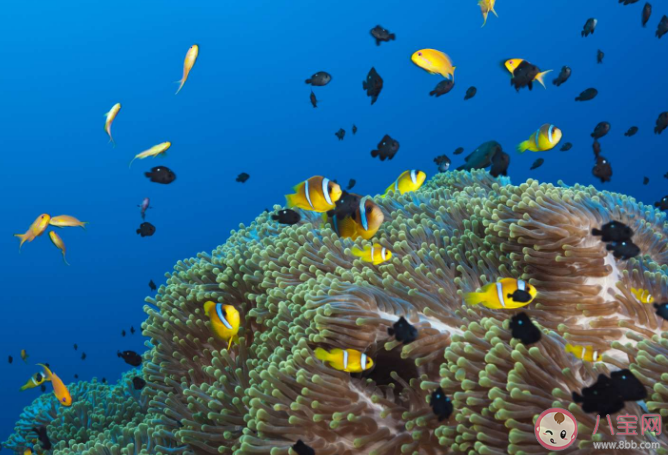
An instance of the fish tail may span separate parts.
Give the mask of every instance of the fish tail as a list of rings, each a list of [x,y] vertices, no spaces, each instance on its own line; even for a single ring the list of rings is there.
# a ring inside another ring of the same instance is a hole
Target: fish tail
[[[329,361],[330,357],[330,353],[325,350],[325,349],[319,347],[315,349],[314,353],[316,358],[322,361]]]
[[[389,39],[391,40],[395,40],[396,36],[393,32],[392,34],[389,35]]]
[[[20,390],[20,391],[24,391],[28,389],[29,387],[26,385],[25,385],[21,387]]]
[[[479,304],[485,300],[485,294],[482,292],[470,292],[465,295],[465,303],[468,305],[474,306]]]
[[[67,262],[66,257],[64,251],[62,254],[63,258],[63,262],[68,266],[69,266],[71,265]]]
[[[175,82],[175,83],[179,83],[180,85],[177,90],[175,94],[176,95],[178,94],[184,85],[185,81],[185,76],[184,78],[180,80]]]
[[[298,194],[287,194],[289,195],[285,195],[287,208],[290,208],[298,206],[299,201],[298,200]]]
[[[234,337],[230,337],[228,344],[228,346],[227,350],[229,351],[231,348],[231,347]]]
[[[577,358],[583,359],[585,351],[584,347],[579,346],[575,346],[569,343],[565,345],[565,350],[567,353],[571,353]]]
[[[306,79],[305,82],[307,84],[311,84],[312,80],[310,79]]]
[[[549,73],[553,71],[554,70],[548,70],[538,74],[535,78],[535,80],[539,82],[545,89],[546,87],[544,81],[544,76]]]
[[[491,9],[491,11],[495,16],[496,17],[498,18],[499,17],[497,13],[494,8],[494,6],[492,6]]]
[[[20,239],[19,252],[21,252],[21,248],[23,244],[27,241],[27,234],[14,234],[14,236],[19,238]]]
[[[596,228],[593,228],[591,232],[593,236],[602,236],[602,231]]]
[[[482,29],[486,24],[488,13],[483,13],[484,22],[483,23],[481,27]]]
[[[85,230],[86,230],[86,229],[85,225],[90,223],[88,222],[81,222],[80,227]]]
[[[134,157],[129,164],[129,168],[131,168],[132,163],[136,160],[136,157]]]
[[[45,375],[45,380],[47,381],[51,381],[53,376],[53,374],[50,369],[46,365],[42,364],[36,364],[44,369]]]
[[[524,141],[517,146],[517,150],[519,153],[523,153],[527,151],[529,149],[530,145],[530,141],[528,140],[526,141]]]
[[[457,68],[453,66],[452,69],[452,74],[451,72],[452,79],[453,84],[455,80],[454,73],[456,69]]]
[[[215,303],[211,301],[207,301],[204,305],[204,312],[208,315],[212,307],[213,308],[215,305]]]
[[[355,256],[361,258],[363,257],[365,253],[364,250],[361,249],[355,246],[355,247],[352,248],[351,253]]]

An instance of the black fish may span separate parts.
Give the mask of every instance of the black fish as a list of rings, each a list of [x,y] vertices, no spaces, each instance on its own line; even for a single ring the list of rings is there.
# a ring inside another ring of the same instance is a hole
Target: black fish
[[[657,202],[653,205],[661,210],[668,210],[668,196],[664,196],[660,201]]]
[[[562,152],[569,151],[572,147],[572,143],[568,142],[567,141],[560,149],[560,151],[564,151]]]
[[[74,377],[75,379],[79,379],[79,378],[78,374],[75,374]]]
[[[500,175],[507,176],[507,170],[509,166],[510,162],[510,155],[506,153],[499,149],[493,156],[491,160],[492,164],[490,170],[490,175],[493,177],[497,177]]]
[[[553,82],[554,85],[559,86],[564,83],[570,78],[571,74],[571,68],[567,66],[563,66],[557,78],[554,79]]]
[[[313,91],[311,91],[310,97],[310,101],[311,103],[314,108],[318,108],[317,107],[318,100],[317,100],[315,95]]]
[[[133,326],[131,326],[130,331],[130,333],[134,335],[135,334],[135,330]]]
[[[668,126],[668,111],[664,112],[662,112],[658,117],[656,121],[656,125],[654,129],[655,134],[661,134]]]
[[[627,5],[633,4],[638,2],[640,0],[619,0],[618,3],[621,3],[626,6]]]
[[[418,334],[418,330],[412,325],[402,316],[398,321],[393,324],[393,327],[388,328],[387,331],[390,336],[395,336],[396,340],[401,342],[406,345],[411,343],[417,339]]]
[[[82,354],[81,359],[82,361],[86,359],[86,357],[87,357],[85,352],[83,353]]]
[[[541,72],[540,68],[524,60],[516,67],[512,74],[511,85],[515,87],[518,92],[522,87],[527,87],[532,91],[533,82]]]
[[[135,376],[132,381],[133,382],[133,386],[135,390],[141,390],[145,387],[146,383],[146,381],[144,379],[137,376]]]
[[[628,131],[623,134],[627,137],[631,137],[635,135],[638,131],[638,127],[634,126],[633,126],[628,129]]]
[[[8,360],[9,364],[12,364],[13,362],[13,358],[10,354],[10,356],[8,356]]]
[[[395,156],[399,149],[399,142],[393,139],[388,135],[386,134],[379,143],[376,150],[371,150],[371,154],[372,158],[379,157],[382,162],[386,159],[391,160]]]
[[[107,379],[103,377],[102,379],[102,383],[106,383],[105,384],[107,383]]]
[[[522,312],[511,318],[509,325],[512,332],[512,337],[518,339],[525,345],[530,345],[540,341],[542,334],[540,330],[536,327],[526,313]]]
[[[125,337],[126,335],[126,334],[125,330],[122,330],[122,337]]]
[[[339,140],[343,140],[345,135],[345,129],[344,131],[341,127],[335,134]]]
[[[454,407],[450,399],[445,394],[441,387],[439,387],[431,394],[430,401],[430,406],[437,417],[439,421],[445,420],[449,418],[454,411]]]
[[[599,49],[597,52],[597,63],[599,64],[603,63],[604,56],[605,56],[604,52]]]
[[[150,172],[145,172],[145,176],[155,183],[166,184],[171,184],[176,178],[175,173],[168,168],[164,166],[159,166],[152,168]]]
[[[354,216],[361,203],[361,196],[356,194],[343,191],[341,196],[337,202],[335,208],[327,212],[327,216],[331,218],[336,218],[337,220],[341,220],[349,216]]]
[[[391,40],[395,40],[395,34],[390,32],[379,25],[370,30],[371,35],[375,38],[376,44],[378,46],[383,42],[388,42]]]
[[[150,280],[149,284],[148,284],[151,291],[155,291],[157,290],[157,286],[156,285],[153,281],[154,280]]]
[[[611,382],[619,393],[624,401],[637,401],[647,399],[647,391],[644,385],[633,375],[631,371],[626,369],[610,373]]]
[[[325,86],[330,82],[332,78],[330,74],[323,71],[313,74],[310,79],[306,79],[304,83],[314,86]]]
[[[493,156],[500,150],[502,150],[501,145],[495,141],[489,141],[482,144],[464,159],[467,162],[456,170],[463,170],[482,169],[491,165]]]
[[[78,350],[78,345],[76,344],[73,345],[75,351]]]
[[[356,126],[356,125],[353,124],[352,127],[352,134],[355,135],[358,129]]]
[[[634,244],[631,240],[626,241],[618,242],[613,242],[606,245],[606,250],[612,251],[615,258],[623,260],[627,260],[636,256],[640,255],[640,250],[638,246]]]
[[[614,414],[620,411],[624,408],[624,401],[609,378],[603,374],[600,374],[596,382],[590,386],[582,389],[582,396],[575,392],[571,392],[574,403],[582,403],[582,408],[585,413],[595,413],[603,417]]]
[[[649,179],[649,178],[645,176],[643,179],[643,183],[644,185],[648,185],[650,180]]]
[[[248,173],[243,172],[239,174],[236,179],[237,182],[244,183],[248,180],[250,176]]]
[[[376,101],[383,87],[383,80],[377,72],[373,66],[368,74],[366,79],[363,83],[363,89],[366,90],[367,96],[371,97],[371,104],[373,105]]]
[[[43,383],[40,388],[41,390],[41,392],[46,392],[46,390],[47,390],[45,385]]]
[[[586,37],[590,34],[594,34],[595,29],[597,24],[597,20],[594,18],[589,18],[586,22],[581,33],[581,37]]]
[[[449,169],[451,162],[451,160],[445,155],[441,155],[434,158],[434,161],[438,167],[439,172],[445,172]]]
[[[289,209],[285,209],[277,212],[277,214],[272,215],[272,219],[279,222],[280,224],[293,225],[297,223],[301,220],[301,215],[297,212],[293,210]]]
[[[462,147],[458,147],[453,153],[454,155],[458,155],[464,152],[464,148]]]
[[[477,93],[477,88],[474,86],[472,86],[468,88],[465,95],[464,100],[468,100],[474,97]]]
[[[597,96],[598,92],[597,89],[593,88],[589,88],[585,90],[579,95],[579,96],[575,98],[575,101],[588,101],[593,99]]]
[[[668,303],[664,303],[660,304],[654,303],[653,306],[657,309],[656,314],[663,318],[664,319],[668,320]]]
[[[454,86],[454,81],[447,79],[443,79],[445,80],[440,81],[433,90],[429,92],[429,95],[439,97],[442,95],[446,94],[451,91]]]
[[[151,236],[155,233],[156,229],[152,224],[148,222],[145,222],[140,225],[140,228],[136,230],[136,233],[141,235],[141,237]]]
[[[526,303],[531,301],[532,297],[530,293],[524,290],[517,289],[517,290],[512,293],[507,294],[507,297],[519,303]]]
[[[121,354],[120,350],[117,354],[118,357],[121,358],[128,364],[135,367],[142,365],[142,357],[133,351],[123,351]]]
[[[667,32],[668,34],[668,16],[664,15],[661,19],[656,31],[656,35],[660,40]]]
[[[613,220],[603,225],[600,230],[595,228],[590,232],[595,236],[601,236],[601,241],[606,243],[611,242],[615,242],[630,241],[634,235],[634,231],[628,226],[621,222]]]
[[[530,168],[530,170],[533,170],[539,168],[544,163],[544,159],[543,158],[539,158],[537,159],[536,159]]]
[[[596,164],[591,173],[596,177],[600,179],[602,183],[609,182],[611,179],[612,173],[612,169],[610,164],[603,156],[598,156],[596,159]]]
[[[32,428],[32,432],[36,433],[42,449],[47,450],[47,451],[51,449],[52,445],[47,433],[47,429],[44,425]]]
[[[603,121],[597,124],[593,133],[591,133],[591,137],[592,137],[596,140],[597,140],[607,135],[611,128],[611,124],[608,122]]]
[[[599,142],[595,140],[593,143],[593,151],[596,158],[598,158],[601,152],[601,147]]]
[[[304,443],[300,438],[291,448],[298,455],[316,455],[315,450],[309,446]]]
[[[651,16],[652,12],[652,6],[650,3],[646,3],[643,8],[642,13],[642,26],[645,27]]]
[[[351,190],[356,184],[356,180],[354,179],[350,179],[346,189],[349,190]]]

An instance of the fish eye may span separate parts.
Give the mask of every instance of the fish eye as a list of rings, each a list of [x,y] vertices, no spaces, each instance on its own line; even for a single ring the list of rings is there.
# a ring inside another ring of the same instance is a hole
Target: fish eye
[[[422,56],[422,53],[420,52],[418,52],[418,56]]]
[[[562,430],[560,434],[560,435],[562,439],[566,439],[566,434],[567,434],[566,430]]]

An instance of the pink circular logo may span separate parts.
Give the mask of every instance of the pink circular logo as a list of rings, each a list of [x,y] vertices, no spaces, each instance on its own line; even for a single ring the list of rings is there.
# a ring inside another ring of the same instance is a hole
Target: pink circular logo
[[[552,451],[560,451],[569,447],[576,441],[577,433],[577,421],[573,415],[565,409],[557,408],[551,408],[541,413],[535,425],[535,435],[537,440],[543,447]]]

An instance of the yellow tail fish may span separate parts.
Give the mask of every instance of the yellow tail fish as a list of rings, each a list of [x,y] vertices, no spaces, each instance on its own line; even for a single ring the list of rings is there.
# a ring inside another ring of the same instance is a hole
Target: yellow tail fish
[[[45,382],[46,379],[44,375],[38,372],[29,379],[20,389],[20,391],[23,391],[37,387],[41,385]]]
[[[89,222],[83,222],[74,217],[67,215],[59,215],[61,216],[52,217],[49,222],[50,225],[61,228],[64,227],[82,227],[85,231],[85,226]]]
[[[513,278],[504,278],[494,283],[490,283],[484,286],[480,292],[474,292],[466,294],[465,301],[468,305],[474,305],[481,304],[486,307],[492,309],[514,309],[523,307],[531,303],[537,295],[537,290],[531,285],[522,280],[518,280]]]
[[[358,257],[365,262],[370,262],[377,265],[390,260],[392,256],[392,252],[388,250],[381,245],[376,243],[371,246],[365,246],[363,250],[356,247],[352,247],[352,254]]]
[[[562,131],[554,125],[548,124],[543,124],[536,132],[531,135],[529,139],[519,144],[517,148],[518,152],[523,153],[528,150],[535,152],[549,151],[557,145],[562,138]]]
[[[386,189],[384,195],[386,195],[392,191],[402,194],[418,190],[423,184],[426,178],[426,174],[419,170],[412,170],[408,171],[405,171],[399,176],[395,182]]]
[[[36,238],[44,233],[48,226],[50,221],[50,215],[46,214],[42,214],[34,221],[25,234],[13,234],[20,239],[20,243],[19,250],[21,250],[22,245],[26,242],[32,242]]]
[[[431,74],[439,74],[446,78],[450,78],[451,77],[454,82],[454,72],[456,68],[452,64],[450,57],[443,52],[433,49],[423,49],[413,53],[411,59],[413,63]]]
[[[652,296],[648,290],[631,288],[631,292],[641,303],[648,304],[653,304],[655,301],[654,297]]]
[[[376,234],[384,220],[384,215],[378,206],[371,200],[367,198],[360,198],[359,204],[351,215],[345,217],[339,221],[337,216],[332,217],[332,222],[334,230],[341,238],[349,238],[354,240],[360,237],[366,240],[370,239]]]
[[[585,346],[579,345],[566,344],[565,349],[566,353],[572,353],[578,358],[588,362],[595,362],[600,360],[602,353],[596,350],[590,345]]]
[[[112,124],[121,108],[121,103],[116,103],[111,109],[110,111],[105,114],[106,119],[105,120],[105,130],[108,135],[113,146],[115,146],[115,142],[112,136],[111,129]]]
[[[214,335],[221,340],[228,341],[228,350],[230,349],[233,340],[238,342],[238,333],[240,325],[240,315],[237,309],[231,305],[227,305],[211,301],[207,301],[204,305],[204,312],[209,317],[212,327]]]
[[[70,264],[67,262],[66,257],[66,249],[65,245],[63,241],[57,233],[53,231],[49,231],[49,236],[53,244],[61,251],[64,263],[69,266]]]
[[[489,12],[491,12],[497,17],[499,16],[494,9],[494,7],[496,0],[479,0],[478,5],[480,6],[481,10],[484,20],[483,24],[480,28],[485,27]]]
[[[176,94],[178,94],[184,85],[196,61],[199,52],[199,48],[197,44],[193,44],[187,52],[184,62],[183,76],[181,80],[179,81],[180,85],[177,90]]]
[[[22,360],[27,363],[27,360],[29,357],[26,350],[24,348],[20,353]]]
[[[72,398],[69,391],[61,379],[49,369],[50,368],[43,364],[37,364],[44,369],[44,373],[47,381],[51,381],[53,387],[54,393],[60,404],[66,407],[71,406],[72,402]]]
[[[297,207],[306,210],[322,213],[334,209],[342,194],[341,187],[337,184],[322,176],[314,176],[292,188],[296,193],[286,195],[286,203],[289,208]]]
[[[336,348],[328,352],[324,349],[320,348],[316,348],[314,353],[318,359],[329,364],[334,369],[351,373],[359,373],[369,369],[373,366],[373,361],[365,354],[353,349],[348,349],[344,350]]]
[[[150,157],[154,158],[160,155],[165,155],[167,150],[172,146],[171,142],[167,141],[154,146],[147,150],[136,155],[130,162],[129,166],[130,168],[135,159],[144,159]]]
[[[521,67],[526,71],[527,67],[534,67],[537,72],[533,80],[539,82],[545,89],[544,76],[554,70],[549,70],[542,72],[536,66],[525,60],[521,59],[510,59],[504,62],[505,68],[510,72],[513,77],[515,77],[515,71]],[[529,84],[530,88],[532,86]]]

